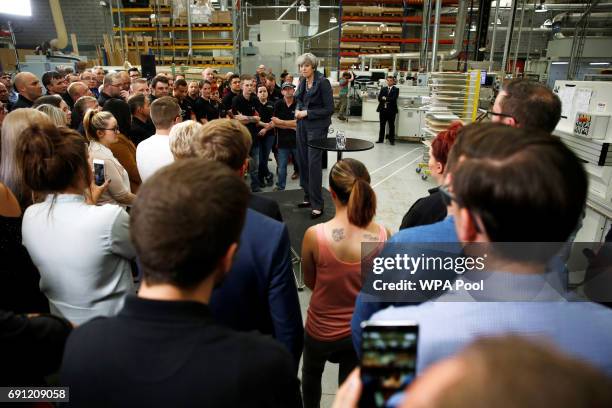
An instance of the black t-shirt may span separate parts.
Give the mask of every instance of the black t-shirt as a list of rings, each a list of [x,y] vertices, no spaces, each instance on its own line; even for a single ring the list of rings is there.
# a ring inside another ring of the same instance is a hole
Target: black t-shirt
[[[260,111],[262,111],[262,107],[258,99],[255,95],[251,95],[249,100],[245,99],[242,93],[233,98],[232,103],[232,112],[234,115],[241,114],[247,116],[260,116]],[[257,137],[257,133],[259,132],[259,128],[256,123],[248,123],[246,126],[249,130],[253,138]]]
[[[133,116],[132,119],[132,123],[130,131],[128,135],[130,139],[136,146],[142,141],[155,134],[156,130],[154,125],[149,118],[146,123],[139,120],[139,119]]]
[[[181,101],[179,102],[177,98],[175,98],[177,101],[181,109],[181,113],[182,119],[183,121],[190,120],[191,120],[191,116],[194,110],[193,106],[189,100],[185,98]]]
[[[261,121],[265,123],[269,123],[270,122],[273,115],[274,109],[274,102],[269,100],[264,104],[262,104],[260,100],[261,108],[260,112]]]
[[[197,96],[195,99],[188,95],[184,98],[193,106],[195,105],[196,100],[200,98],[200,96]]]
[[[401,223],[400,230],[413,227],[432,224],[443,220],[447,215],[447,208],[438,186],[429,190],[430,195],[429,196],[418,199],[404,216]]]
[[[280,87],[275,85],[275,86],[272,92],[269,92],[268,100],[272,101],[274,103],[279,100],[284,98],[283,97]]]
[[[198,98],[196,102],[195,109],[196,117],[198,121],[205,119],[209,121],[220,118],[225,116],[225,111],[219,103],[210,100],[206,100],[202,98]]]
[[[288,106],[283,98],[275,103],[274,108],[274,116],[282,120],[295,120],[296,100],[294,99],[292,104]],[[296,133],[295,129],[283,129],[277,128],[278,144],[278,148],[285,148],[292,149],[296,148]]]
[[[275,340],[257,333],[240,333],[214,323],[208,305],[190,301],[159,301],[128,296],[118,316],[93,319],[75,329],[67,342],[60,377],[61,384],[70,387],[70,406],[79,407],[194,407],[209,406],[219,408],[296,408],[301,406],[296,369],[288,351]],[[28,357],[25,350],[22,355]],[[37,351],[34,345],[31,350]]]
[[[230,92],[222,98],[222,105],[225,107],[226,111],[231,111],[232,107],[233,98],[240,94],[238,94],[233,93],[230,89]]]

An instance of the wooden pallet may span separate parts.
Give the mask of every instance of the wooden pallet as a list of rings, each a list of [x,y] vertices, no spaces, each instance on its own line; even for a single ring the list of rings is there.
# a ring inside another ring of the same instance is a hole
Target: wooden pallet
[[[361,15],[363,12],[363,7],[361,6],[344,6],[343,5],[342,10],[343,15]]]
[[[404,9],[400,7],[383,7],[382,11],[382,15],[385,16],[403,16]]]
[[[383,14],[383,7],[379,6],[366,6],[362,7],[362,15],[367,16],[382,16]]]

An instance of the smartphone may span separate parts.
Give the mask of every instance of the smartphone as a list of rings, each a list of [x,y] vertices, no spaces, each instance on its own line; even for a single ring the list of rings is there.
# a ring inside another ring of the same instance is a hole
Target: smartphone
[[[382,408],[398,406],[406,387],[414,380],[416,373],[417,351],[419,326],[416,322],[407,321],[374,322],[364,321],[362,325],[362,343],[361,378],[363,386],[363,391],[359,406]]]
[[[100,186],[104,184],[105,180],[104,161],[99,159],[95,159],[93,160],[94,172],[94,181],[97,186]]]

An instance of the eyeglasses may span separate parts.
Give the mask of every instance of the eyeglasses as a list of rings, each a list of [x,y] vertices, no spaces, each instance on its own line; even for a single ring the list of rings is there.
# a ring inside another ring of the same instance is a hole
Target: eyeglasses
[[[103,128],[100,130],[105,130],[112,131],[116,133],[119,133],[120,131],[118,127],[113,127],[115,128]]]
[[[446,206],[450,206],[453,201],[460,207],[464,207],[454,195],[450,191],[448,185],[441,185],[439,188],[442,198],[442,200]],[[470,215],[474,222],[475,229],[478,234],[482,232],[479,221],[474,215],[472,211],[466,207],[465,207]]]
[[[489,110],[483,112],[476,118],[475,122],[477,123],[483,121],[486,117],[488,120],[492,120],[492,117],[495,116],[513,118],[516,122],[516,118],[512,115],[499,112],[494,112]]]

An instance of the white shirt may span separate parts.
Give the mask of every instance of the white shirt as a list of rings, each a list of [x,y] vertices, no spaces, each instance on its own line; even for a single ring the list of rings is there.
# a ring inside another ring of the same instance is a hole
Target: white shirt
[[[101,206],[87,205],[82,195],[61,194],[56,196],[48,195],[44,202],[31,205],[25,212],[22,225],[22,235],[23,243],[40,273],[40,288],[49,300],[51,313],[64,317],[77,325],[97,316],[113,316],[122,308],[125,295],[134,292],[130,263],[136,256],[134,248],[130,240],[129,225],[129,215],[122,207],[109,204]]]
[[[172,163],[174,159],[170,149],[170,137],[165,135],[158,135],[156,134],[146,139],[138,144],[136,152],[136,158],[138,170],[143,183],[159,169]]]
[[[114,156],[110,149],[98,142],[94,141],[90,141],[88,150],[93,169],[93,159],[104,160],[104,170],[105,180],[111,180],[111,182],[98,201],[99,205],[108,203],[122,205],[119,201],[123,200],[131,191],[129,176],[126,170]]]

